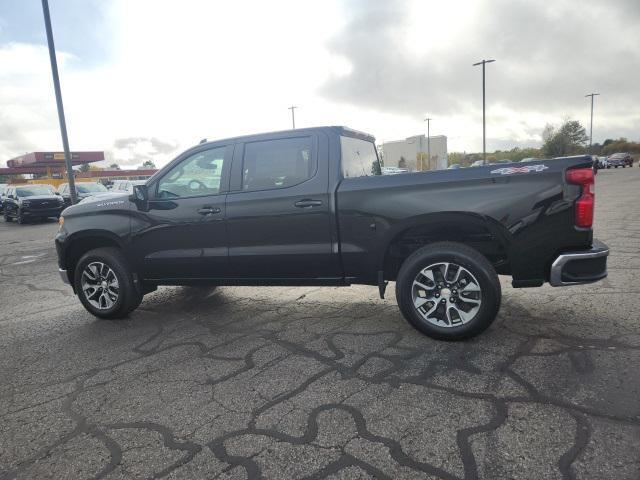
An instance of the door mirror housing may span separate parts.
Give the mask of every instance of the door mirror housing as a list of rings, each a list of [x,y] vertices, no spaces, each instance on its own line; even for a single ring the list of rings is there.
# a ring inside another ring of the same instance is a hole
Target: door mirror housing
[[[61,195],[60,192],[56,192],[58,191],[54,192],[56,194],[54,195],[60,196]]]
[[[137,208],[142,211],[148,211],[149,197],[147,185],[144,184],[140,185],[134,185],[133,190],[133,195],[132,193],[133,200],[136,204]]]

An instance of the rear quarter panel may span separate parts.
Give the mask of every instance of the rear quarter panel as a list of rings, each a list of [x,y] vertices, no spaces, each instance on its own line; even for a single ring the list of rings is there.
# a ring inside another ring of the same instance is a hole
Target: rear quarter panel
[[[557,252],[571,248],[583,248],[591,244],[591,230],[579,230],[574,227],[573,203],[580,193],[580,187],[565,184],[564,173],[568,166],[591,166],[588,157],[533,162],[528,166],[541,165],[547,167],[540,171],[505,173],[499,169],[523,166],[516,164],[492,165],[480,167],[383,176],[362,177],[342,180],[337,191],[338,220],[345,275],[372,283],[382,266],[388,245],[409,228],[420,225],[438,229],[466,222],[482,224],[497,246],[504,251],[509,260],[511,273],[515,279],[546,279],[549,264]]]

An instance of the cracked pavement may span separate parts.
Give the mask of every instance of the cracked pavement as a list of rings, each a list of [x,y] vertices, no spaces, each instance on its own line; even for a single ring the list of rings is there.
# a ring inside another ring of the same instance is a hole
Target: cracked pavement
[[[53,222],[21,226],[0,222],[0,479],[81,478],[203,478],[460,479],[467,478],[570,479],[639,479],[640,473],[640,288],[636,277],[640,272],[640,168],[602,171],[597,178],[595,236],[610,245],[609,277],[598,284],[565,288],[512,289],[504,276],[502,309],[494,325],[481,336],[463,343],[438,342],[420,334],[403,321],[389,287],[386,300],[379,299],[375,287],[323,288],[271,288],[223,287],[219,289],[164,287],[144,298],[143,304],[124,321],[100,321],[89,315],[58,277],[52,238],[58,226]]]

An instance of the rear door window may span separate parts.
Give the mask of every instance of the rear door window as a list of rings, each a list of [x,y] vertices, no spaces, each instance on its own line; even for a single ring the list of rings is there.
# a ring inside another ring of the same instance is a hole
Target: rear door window
[[[353,178],[366,176],[381,175],[381,169],[375,146],[373,142],[351,137],[341,136],[341,148],[342,170],[344,178]]]
[[[316,171],[315,160],[312,155],[312,137],[298,137],[252,142],[245,144],[242,177],[242,191],[268,190],[285,188],[300,184],[313,177]]]

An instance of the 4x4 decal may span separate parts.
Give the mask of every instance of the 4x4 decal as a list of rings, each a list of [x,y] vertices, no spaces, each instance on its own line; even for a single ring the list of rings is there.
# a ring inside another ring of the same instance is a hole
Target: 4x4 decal
[[[550,168],[543,164],[538,164],[536,165],[530,165],[519,167],[506,167],[493,170],[489,173],[493,174],[508,175],[516,173],[540,172],[544,170]]]

